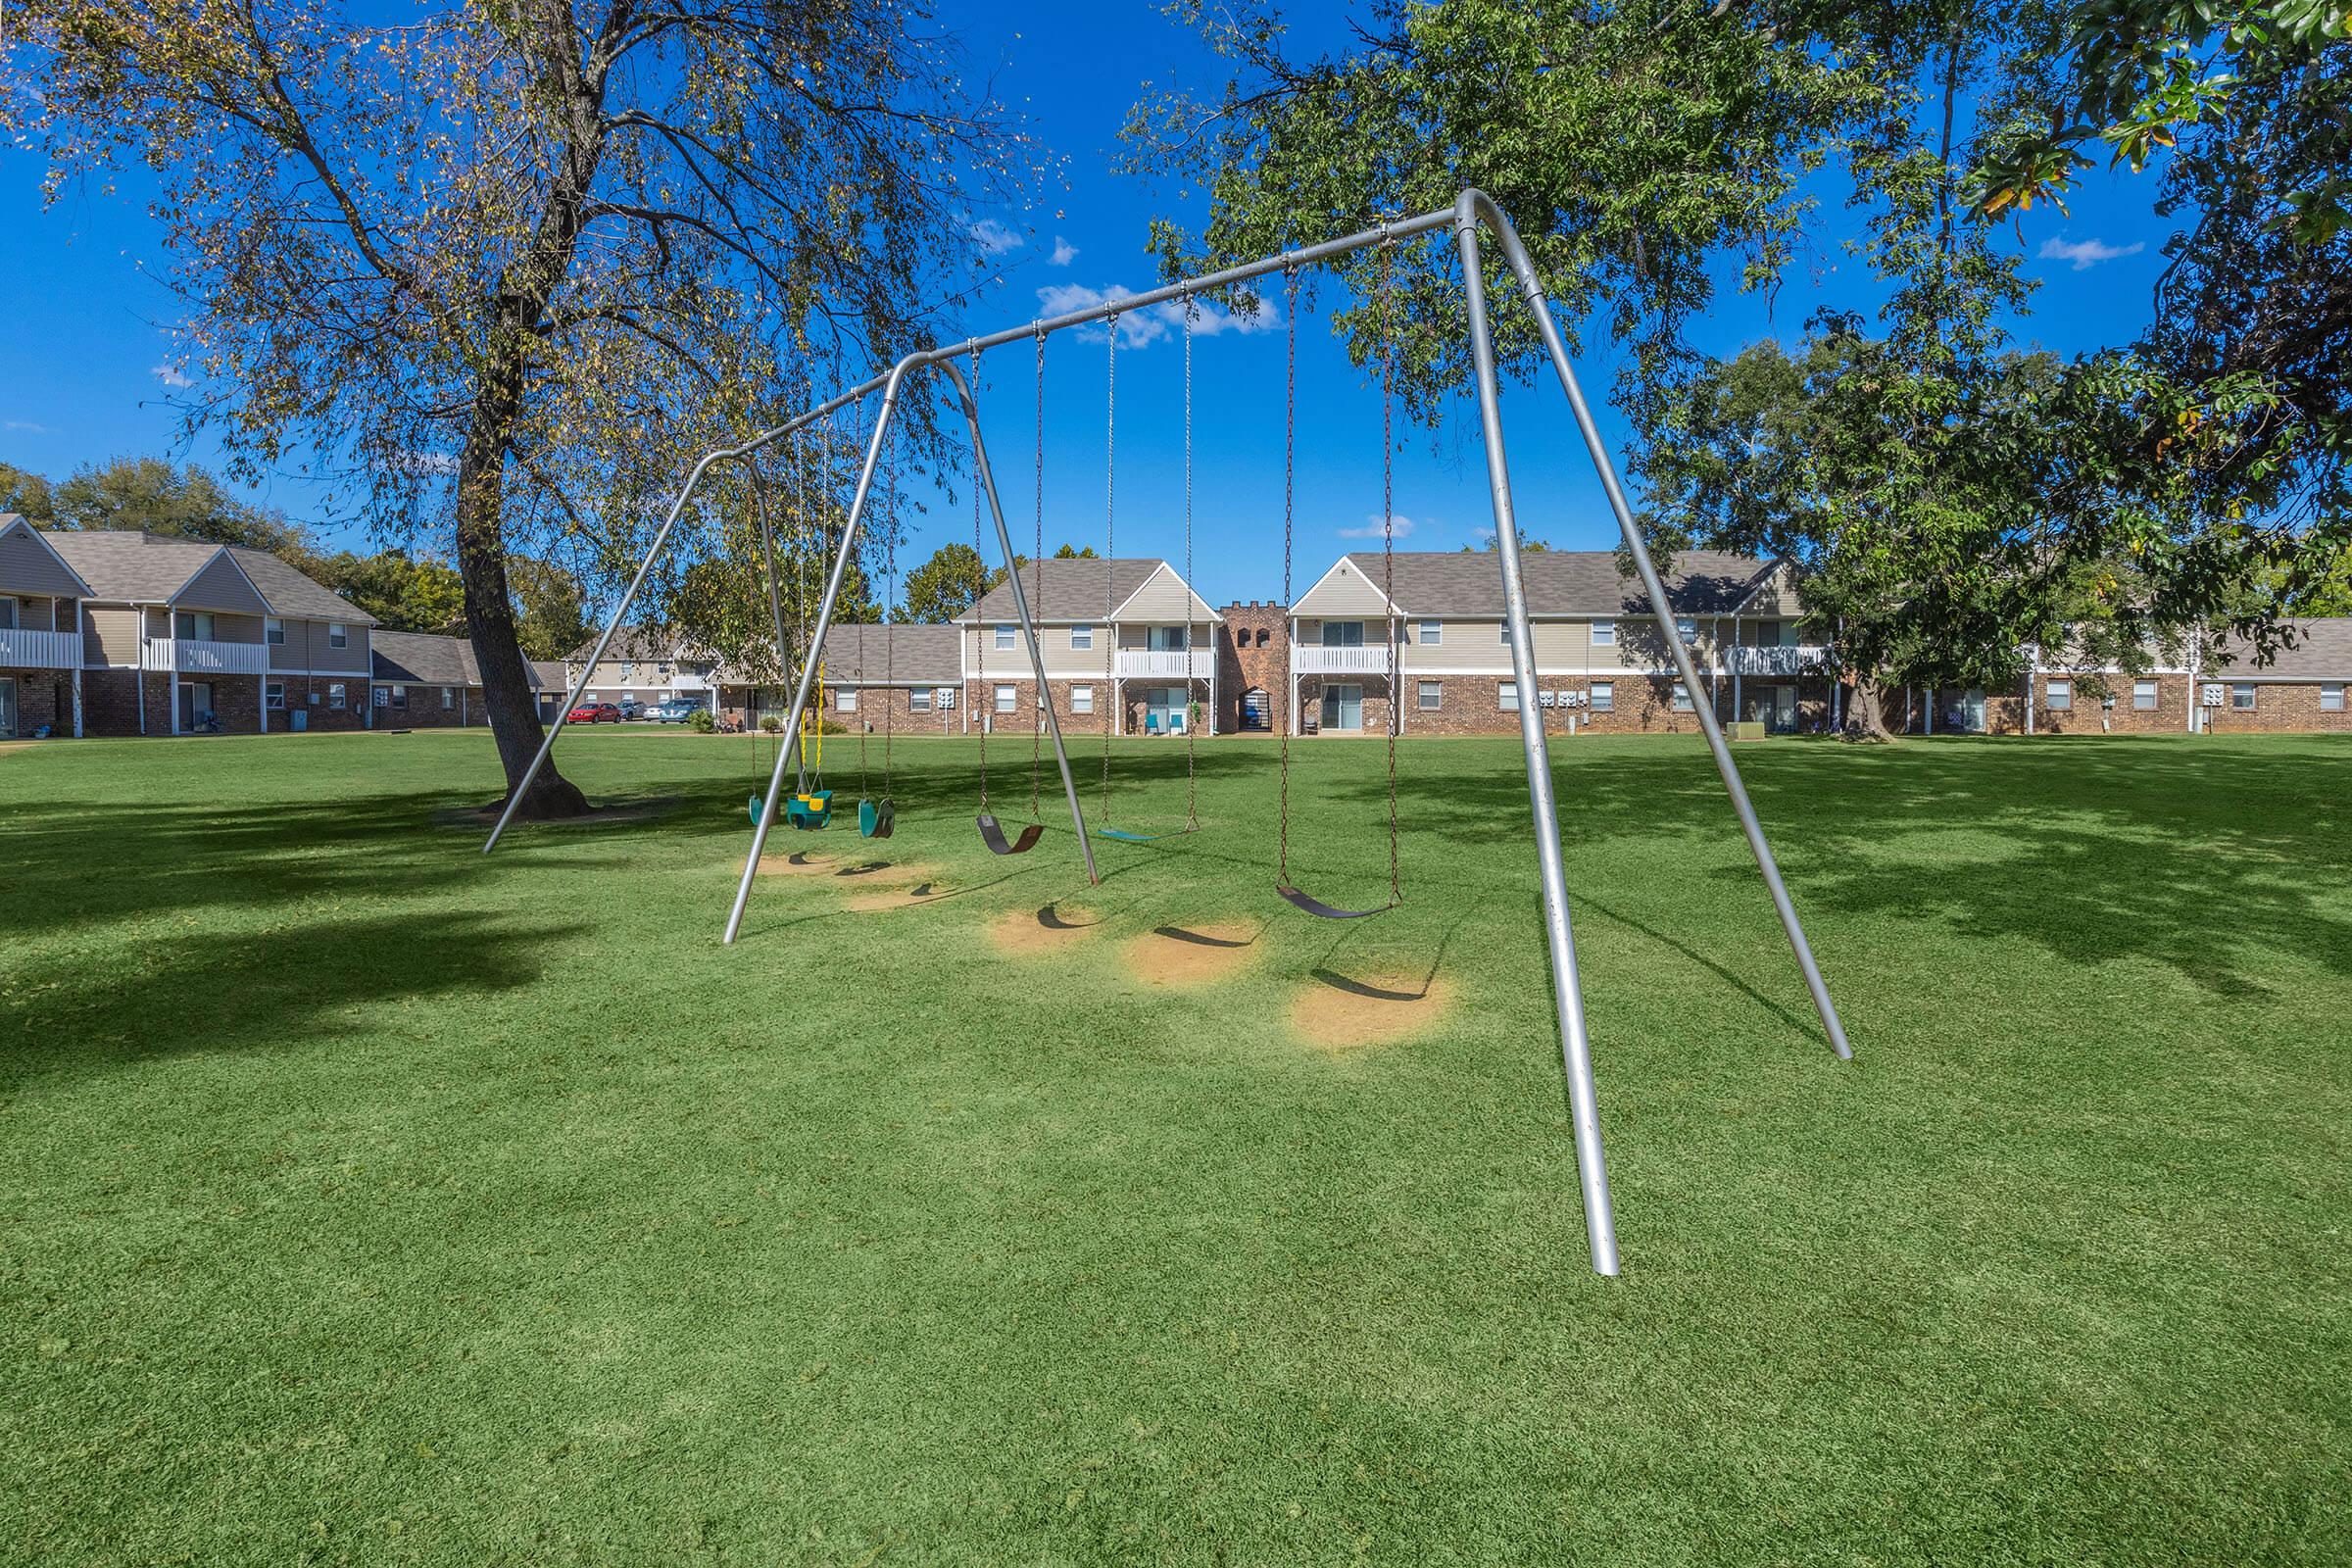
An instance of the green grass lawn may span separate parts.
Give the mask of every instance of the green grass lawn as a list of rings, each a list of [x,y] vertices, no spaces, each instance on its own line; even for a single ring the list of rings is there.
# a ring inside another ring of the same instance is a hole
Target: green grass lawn
[[[1089,897],[1066,831],[1017,860],[979,848],[971,746],[902,742],[895,863],[931,868],[932,903],[854,913],[860,878],[762,877],[740,945],[719,946],[760,740],[664,733],[567,735],[564,766],[598,797],[668,801],[629,821],[518,832],[491,858],[457,813],[496,793],[482,734],[55,744],[0,755],[0,1559],[26,1563],[2342,1563],[2351,1557],[2352,744],[2345,739],[1938,741],[1872,751],[1779,741],[1740,754],[1858,1054],[1832,1058],[1702,749],[1675,739],[1555,743],[1568,870],[1628,1272],[1613,1283],[1589,1273],[1515,744],[1406,742],[1402,909],[1345,926],[1308,920],[1273,899],[1274,749],[1254,742],[1202,747],[1199,837],[1099,851],[1109,879]],[[1388,870],[1377,745],[1303,746],[1293,841],[1300,882],[1334,903],[1378,897]],[[1417,1039],[1333,1051],[1299,1036],[1291,1009],[1336,983],[1433,975],[1451,1006]],[[1130,972],[1128,946],[1161,924],[1254,932],[1229,980],[1184,991]],[[1163,741],[1120,751],[1117,819],[1146,827],[1182,815],[1183,752]],[[1040,956],[1006,956],[991,930],[1064,899],[1102,920]],[[997,743],[991,782],[1025,808],[1026,744]],[[864,858],[842,828],[783,845]]]

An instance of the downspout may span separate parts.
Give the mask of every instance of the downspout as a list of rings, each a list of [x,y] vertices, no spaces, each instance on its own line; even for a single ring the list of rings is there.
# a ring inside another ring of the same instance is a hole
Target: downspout
[[[2034,702],[2039,673],[2039,645],[2035,644],[2027,647],[2028,661],[2024,706],[2024,734],[2032,736],[2035,733],[2034,712]]]

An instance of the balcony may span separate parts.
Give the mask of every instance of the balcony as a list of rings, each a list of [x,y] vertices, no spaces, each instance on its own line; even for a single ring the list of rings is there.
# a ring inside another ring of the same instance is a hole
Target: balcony
[[[1115,673],[1119,678],[1211,679],[1215,671],[1215,654],[1212,649],[1167,651],[1150,650],[1120,650],[1116,655]]]
[[[245,643],[186,638],[153,638],[143,648],[142,666],[148,670],[167,671],[175,669],[181,673],[206,676],[263,674],[268,671],[269,645],[259,642]]]
[[[81,634],[74,631],[46,631],[0,627],[0,667],[66,669],[77,667],[82,662]]]
[[[1732,672],[1748,676],[1790,676],[1798,674],[1820,663],[1827,656],[1827,648],[1817,645],[1795,646],[1741,646],[1725,650],[1729,656],[1729,666]]]
[[[1390,650],[1385,644],[1355,647],[1301,646],[1295,649],[1295,667],[1298,674],[1316,674],[1387,675],[1390,670]]]

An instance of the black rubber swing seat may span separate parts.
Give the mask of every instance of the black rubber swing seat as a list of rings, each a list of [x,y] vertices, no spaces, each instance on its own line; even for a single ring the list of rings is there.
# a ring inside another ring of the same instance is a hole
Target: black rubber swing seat
[[[1023,826],[1016,840],[1007,843],[1003,829],[994,815],[984,813],[976,816],[976,824],[986,847],[993,853],[1000,856],[1024,854],[1033,850],[1044,832],[1043,825],[1034,823]]]
[[[1278,884],[1276,890],[1282,898],[1308,914],[1327,919],[1343,920],[1368,917],[1386,912],[1395,907],[1394,904],[1385,905],[1372,908],[1356,910],[1346,910],[1327,905],[1297,888],[1286,884]]]

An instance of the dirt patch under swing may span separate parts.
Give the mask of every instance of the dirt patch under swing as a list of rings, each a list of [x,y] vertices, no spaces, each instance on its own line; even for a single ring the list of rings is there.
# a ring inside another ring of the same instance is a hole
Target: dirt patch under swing
[[[1251,961],[1262,924],[1247,922],[1226,922],[1187,926],[1165,925],[1131,940],[1122,946],[1122,957],[1131,976],[1145,985],[1182,989],[1211,984],[1235,974]]]
[[[1011,956],[1034,956],[1062,951],[1091,935],[1102,918],[1095,910],[1068,901],[1059,901],[1039,907],[1012,911],[992,923],[989,934],[1000,951]]]
[[[1332,1052],[1389,1044],[1423,1034],[1441,1022],[1452,1008],[1453,990],[1446,981],[1421,974],[1353,977],[1319,969],[1290,1009],[1292,1028],[1307,1042]]]
[[[770,854],[761,856],[759,874],[811,877],[832,876],[842,867],[835,858],[807,851],[796,851],[788,854]]]

